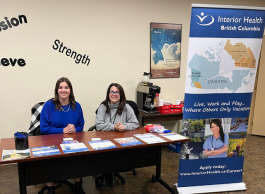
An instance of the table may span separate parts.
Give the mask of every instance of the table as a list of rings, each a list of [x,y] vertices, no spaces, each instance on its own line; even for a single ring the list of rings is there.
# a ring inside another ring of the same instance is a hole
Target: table
[[[144,126],[144,123],[150,122],[151,124],[154,119],[157,121],[161,121],[176,120],[182,120],[183,116],[183,113],[170,113],[164,114],[158,113],[152,114],[148,114],[141,111],[139,111],[139,116],[138,114],[139,122],[142,125],[140,126]]]
[[[123,147],[113,139],[118,138],[131,137],[135,134],[146,133],[143,127],[139,127],[138,129],[131,131],[127,131],[123,133],[117,132],[104,132],[100,131],[82,132],[71,134],[60,134],[36,136],[29,136],[29,147],[35,147],[56,145],[61,152],[61,154],[41,157],[33,157],[33,154],[28,158],[9,161],[1,161],[0,164],[17,163],[18,167],[19,180],[20,194],[26,194],[27,192],[26,186],[49,182],[59,181],[79,177],[91,176],[97,174],[126,171],[130,169],[157,165],[156,166],[156,175],[152,175],[152,180],[153,182],[157,181],[172,193],[176,193],[178,192],[161,179],[161,146],[166,144],[191,141],[188,139],[172,141],[162,137],[166,142],[154,144],[149,144],[142,142],[144,144],[128,147]],[[62,139],[70,137],[77,141],[82,142],[88,147],[89,151],[68,154],[64,154],[60,146]],[[106,150],[99,150],[95,151],[87,142],[96,137],[105,140],[111,140],[117,147],[117,148]],[[2,149],[14,149],[14,138],[1,139],[0,150],[0,157],[2,160]]]

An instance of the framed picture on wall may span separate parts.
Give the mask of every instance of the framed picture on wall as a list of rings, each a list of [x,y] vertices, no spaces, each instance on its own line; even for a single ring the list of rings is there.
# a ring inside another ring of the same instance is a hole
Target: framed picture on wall
[[[155,23],[150,23],[150,66],[151,78],[155,79],[156,78],[180,78],[181,51],[181,39],[182,25],[180,24]]]

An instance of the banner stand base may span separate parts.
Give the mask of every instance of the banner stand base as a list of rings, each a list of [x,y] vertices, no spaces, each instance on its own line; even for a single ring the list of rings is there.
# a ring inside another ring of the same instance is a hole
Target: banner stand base
[[[188,194],[203,193],[220,192],[231,191],[244,190],[248,189],[246,187],[246,185],[243,181],[242,183],[238,183],[222,184],[209,185],[199,186],[181,187],[177,187],[177,183],[172,184],[176,187],[177,191],[178,189],[179,194]]]

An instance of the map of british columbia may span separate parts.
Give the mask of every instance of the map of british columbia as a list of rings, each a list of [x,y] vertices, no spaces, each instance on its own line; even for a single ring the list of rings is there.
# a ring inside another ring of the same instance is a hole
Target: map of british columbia
[[[251,46],[247,46],[244,42],[240,42],[240,41],[232,43],[231,38],[223,41],[220,38],[220,42],[214,44],[202,51],[196,52],[198,48],[196,48],[193,56],[188,64],[188,68],[190,68],[187,83],[191,83],[189,87],[193,88],[210,90],[217,89],[224,89],[228,90],[233,93],[240,89],[245,87],[249,89],[255,78],[256,69],[256,65],[258,60],[253,53]]]

